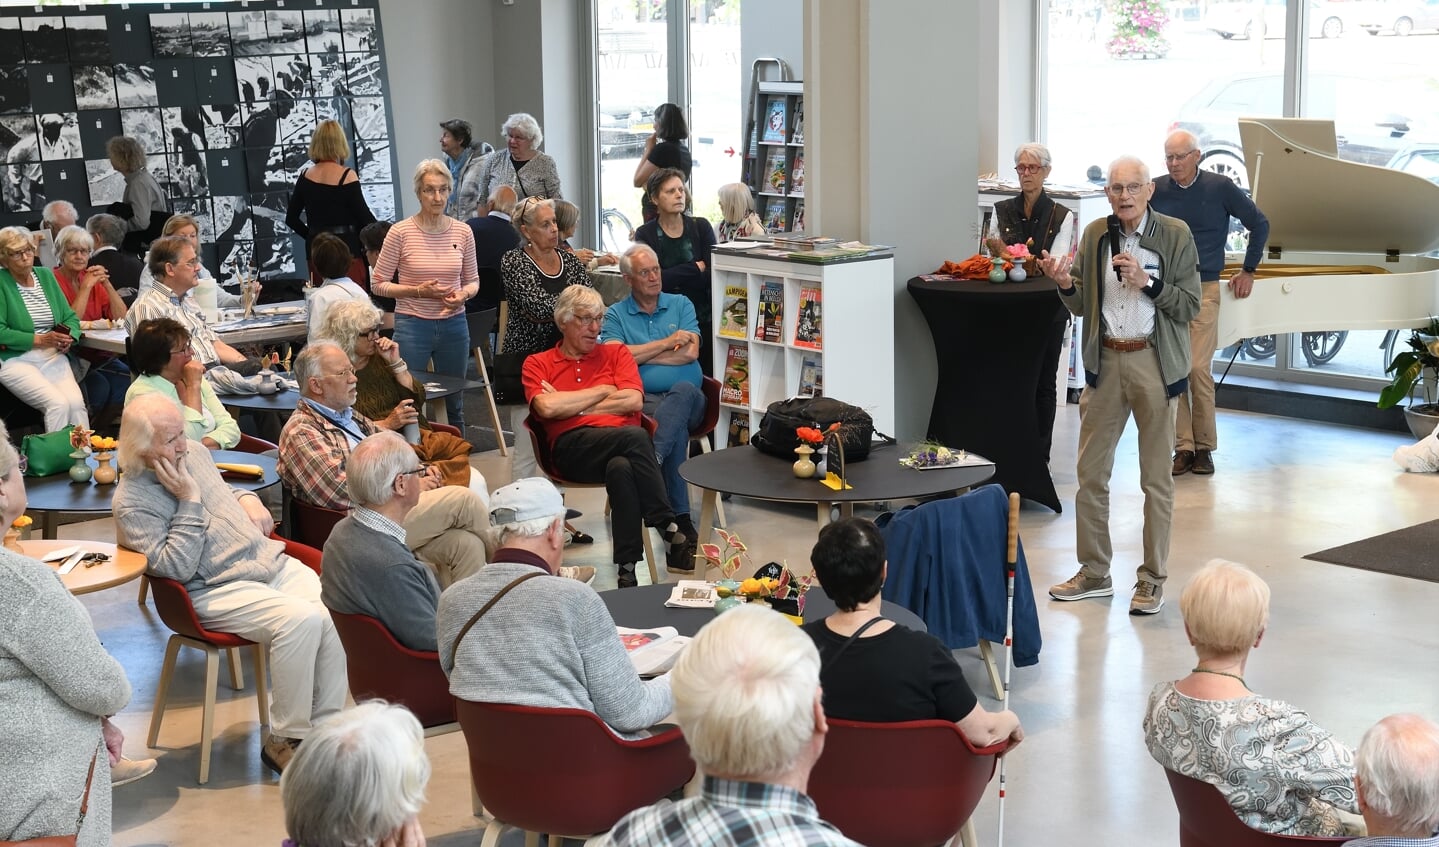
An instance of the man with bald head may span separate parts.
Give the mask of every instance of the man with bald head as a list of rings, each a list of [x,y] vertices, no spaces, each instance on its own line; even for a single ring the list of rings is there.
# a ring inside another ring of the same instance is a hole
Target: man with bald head
[[[1415,714],[1395,714],[1383,719],[1365,733],[1355,755],[1355,783],[1359,808],[1366,822],[1367,836],[1346,843],[1366,847],[1439,847],[1439,758],[1439,725]]]
[[[512,215],[518,198],[513,186],[499,185],[492,190],[487,203],[479,207],[480,216],[471,218],[467,222],[474,235],[477,268],[492,269],[494,274],[481,273],[481,292],[471,302],[472,310],[482,310],[496,307],[503,293],[486,284],[486,276],[497,280],[501,258],[505,253],[518,247],[520,242],[519,235],[512,222]]]
[[[1269,231],[1268,221],[1247,194],[1228,178],[1198,168],[1202,155],[1195,135],[1182,129],[1169,134],[1164,146],[1167,174],[1154,180],[1153,209],[1184,221],[1191,230],[1198,256],[1201,284],[1201,309],[1190,325],[1191,365],[1189,389],[1178,397],[1172,474],[1214,474],[1212,452],[1218,447],[1212,362],[1217,346],[1217,319],[1220,306],[1220,278],[1225,266],[1225,248],[1230,232],[1231,217],[1239,220],[1250,234],[1241,270],[1231,275],[1227,283],[1235,298],[1246,298],[1252,289],[1254,274],[1262,258]]]

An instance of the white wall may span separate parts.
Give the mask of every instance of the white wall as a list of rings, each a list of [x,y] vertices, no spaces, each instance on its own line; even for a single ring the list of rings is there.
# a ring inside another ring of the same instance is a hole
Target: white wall
[[[491,65],[492,10],[502,9],[488,0],[378,0],[388,86],[387,95],[392,114],[398,170],[395,174],[398,217],[410,216],[418,209],[410,178],[416,164],[423,159],[439,156],[439,121],[458,116],[473,123],[476,138],[494,140],[498,135],[498,123],[490,127],[495,110],[496,76]]]
[[[750,78],[753,61],[757,58],[779,58],[788,64],[793,79],[803,79],[804,69],[803,13],[805,8],[802,0],[764,0],[745,5],[741,15],[740,90],[739,101],[742,105],[748,102]],[[766,66],[762,79],[771,80],[779,78],[772,66]]]

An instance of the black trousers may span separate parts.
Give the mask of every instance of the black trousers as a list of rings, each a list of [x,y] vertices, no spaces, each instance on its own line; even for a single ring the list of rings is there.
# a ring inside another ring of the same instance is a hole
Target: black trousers
[[[604,483],[609,497],[615,563],[620,564],[636,563],[643,558],[643,525],[665,528],[674,518],[651,438],[644,428],[637,426],[618,427],[582,427],[562,434],[556,441],[552,451],[555,466],[565,479],[580,483]]]

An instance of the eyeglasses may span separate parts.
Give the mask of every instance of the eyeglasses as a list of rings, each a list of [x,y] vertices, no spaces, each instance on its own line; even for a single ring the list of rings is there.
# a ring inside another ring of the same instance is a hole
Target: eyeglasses
[[[338,372],[326,374],[324,376],[347,378],[355,375],[357,371],[352,367]]]
[[[88,255],[91,251],[83,247],[71,247],[73,248],[68,248],[63,251],[63,255]]]
[[[1032,164],[1019,164],[1014,167],[1015,172],[1021,174],[1035,173],[1045,170],[1049,166]]]
[[[1124,194],[1134,197],[1139,196],[1142,190],[1147,187],[1148,183],[1130,183],[1125,185],[1113,184],[1106,186],[1107,193],[1114,197],[1118,197]]]
[[[427,464],[421,464],[420,466],[414,469],[403,471],[397,474],[395,478],[396,481],[403,477],[410,476],[418,476],[426,474],[428,471],[430,466]]]
[[[426,186],[420,189],[420,193],[429,196],[441,196],[451,194],[451,188],[447,186]]]
[[[583,326],[588,325],[599,325],[603,320],[603,315],[586,315],[574,314],[573,321],[578,324]]]
[[[662,270],[658,267],[640,268],[632,269],[630,273],[635,277],[650,278],[662,276]]]
[[[177,349],[172,349],[169,353],[173,356],[179,355],[181,356],[193,354],[193,349],[189,346]]]
[[[1166,163],[1176,163],[1182,161],[1190,156],[1200,152],[1197,150],[1193,150],[1179,154],[1166,154],[1164,158]]]
[[[87,552],[81,557],[80,561],[84,563],[86,568],[109,562],[110,558],[109,554],[101,552]]]
[[[381,324],[358,332],[360,337],[372,337],[379,336],[382,330]]]
[[[36,249],[32,246],[27,246],[9,252],[8,256],[20,256],[33,255],[36,253]]]

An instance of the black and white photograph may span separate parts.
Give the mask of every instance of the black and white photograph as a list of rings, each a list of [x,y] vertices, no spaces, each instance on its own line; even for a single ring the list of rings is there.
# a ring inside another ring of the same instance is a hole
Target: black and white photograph
[[[169,181],[162,185],[167,196],[172,198],[183,197],[191,198],[207,195],[209,188],[203,153],[199,151],[192,151],[188,153],[167,155],[166,159]]]
[[[369,52],[378,50],[374,9],[341,9],[340,14],[344,51],[349,52]]]
[[[222,57],[231,55],[229,25],[226,13],[222,12],[189,13],[190,35],[193,55],[197,57]]]
[[[0,179],[3,183],[0,187],[4,202],[0,206],[11,212],[39,211],[48,201],[44,192],[43,177],[40,161],[23,164],[8,164],[4,166]]]
[[[245,57],[235,59],[235,75],[241,103],[256,103],[272,99],[274,95],[274,76],[270,58],[265,56]]]
[[[271,10],[265,13],[269,47],[264,52],[272,54],[300,54],[305,52],[304,20],[301,11]]]
[[[62,63],[68,61],[68,51],[63,18],[58,16],[22,17],[21,26],[25,59],[26,63]]]
[[[261,280],[265,281],[276,279],[292,278],[297,270],[292,240],[287,237],[268,239],[257,239],[253,242],[254,262]]]
[[[268,148],[274,146],[280,139],[280,121],[292,111],[293,103],[287,99],[273,103],[265,102],[241,105],[242,130],[242,145],[248,148]]]
[[[22,65],[0,66],[0,114],[28,113],[32,111],[28,80],[28,68]]]
[[[224,280],[233,280],[241,277],[248,278],[249,270],[254,253],[254,241],[229,239],[225,238],[222,233],[215,241],[218,268],[217,279]],[[216,217],[218,227],[219,210],[217,205]]]
[[[107,158],[85,160],[85,167],[89,189],[90,205],[103,207],[123,199],[125,184],[123,176],[113,169]]]
[[[314,103],[310,100],[299,100],[293,104],[288,114],[281,119],[279,141],[283,143],[293,143],[308,144],[316,126]]]
[[[162,152],[161,154],[147,154],[146,159],[147,168],[160,184],[164,185],[169,180],[168,163],[165,156]]]
[[[315,90],[313,79],[313,71],[310,61],[312,57],[306,54],[290,56],[279,56],[271,57],[275,74],[275,84],[278,89],[287,92],[295,98],[306,98],[314,96]]]
[[[78,116],[79,131],[84,158],[89,159],[106,158],[106,144],[110,138],[123,134],[119,109],[82,111]]]
[[[236,105],[220,105],[218,106],[202,106],[200,110],[203,122],[207,149],[223,149],[243,146],[240,131],[240,107]]]
[[[21,60],[23,50],[19,17],[0,17],[0,55],[10,62],[17,62]]]
[[[73,63],[110,64],[113,60],[107,33],[106,18],[102,15],[81,15],[79,16],[65,16],[64,21],[69,49],[69,61]]]
[[[213,223],[215,230],[214,240],[218,243],[228,242],[233,246],[234,242],[252,240],[254,231],[250,217],[248,200],[245,196],[217,195],[211,198],[213,209]]]
[[[345,55],[345,60],[348,87],[352,94],[363,96],[378,96],[382,93],[380,79],[380,60],[377,53],[351,53]]]
[[[35,160],[39,161],[37,127],[34,114],[0,116],[0,161],[11,163]]]
[[[356,169],[363,183],[382,183],[389,184],[392,180],[390,145],[388,139],[372,139],[363,142],[361,147],[356,152],[357,165]]]
[[[189,197],[185,198],[172,199],[171,209],[174,214],[188,214],[195,218],[199,226],[199,238],[202,243],[212,243],[215,236],[210,199],[201,197]]]
[[[114,74],[111,67],[107,65],[75,65],[73,69],[73,82],[77,106],[81,110],[113,109],[118,107]]]
[[[358,137],[364,139],[387,138],[389,134],[386,120],[384,99],[379,97],[353,97],[351,101],[352,115]]]
[[[312,164],[309,158],[307,144],[290,144],[284,146],[282,156],[279,167],[288,173],[294,173],[298,179],[299,173]]]
[[[153,49],[155,57],[185,57],[193,55],[191,43],[189,17],[186,13],[151,13],[150,18],[150,27]]]
[[[369,207],[378,220],[396,220],[396,209],[394,189],[392,185],[362,185],[362,192]]]
[[[165,138],[160,111],[157,107],[147,109],[126,109],[121,111],[121,123],[123,134],[135,138],[147,154],[161,154],[165,152]]]
[[[42,161],[56,161],[82,158],[82,148],[76,113],[46,113],[39,116],[39,152]]]
[[[253,56],[268,52],[268,37],[266,27],[265,12],[261,11],[228,12],[230,37],[234,54],[238,56]]]
[[[303,13],[308,53],[314,54],[337,53],[343,51],[338,12],[334,10],[308,10]]]
[[[158,106],[159,102],[153,66],[148,64],[128,64],[122,63],[115,65],[114,71],[118,107]]]

